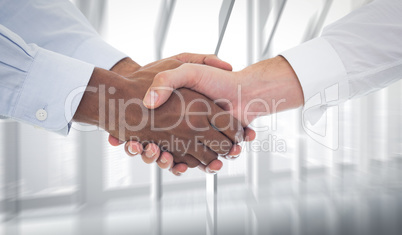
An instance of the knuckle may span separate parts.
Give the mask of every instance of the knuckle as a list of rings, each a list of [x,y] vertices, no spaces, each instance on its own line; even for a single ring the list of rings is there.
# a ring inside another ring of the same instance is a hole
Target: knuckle
[[[197,167],[200,163],[200,161],[198,161],[198,160],[191,156],[192,157],[188,157],[186,160],[186,163],[189,168],[193,168]]]
[[[173,161],[175,164],[184,163],[185,163],[185,159],[184,155],[179,153],[175,153],[173,156]]]
[[[191,116],[191,114],[187,120],[188,121],[187,125],[188,129],[189,129],[194,132],[195,131],[204,131],[210,129],[210,125],[207,120],[208,119],[198,116]]]
[[[217,154],[210,153],[210,152],[206,150],[206,147],[203,151],[203,161],[201,161],[203,164],[208,165],[213,161],[217,159]]]
[[[158,85],[164,85],[169,84],[169,79],[170,81],[168,74],[169,76],[169,72],[168,71],[164,71],[159,73],[154,77],[154,84],[156,83]]]
[[[169,68],[175,68],[180,66],[184,64],[185,63],[179,60],[173,59],[167,59],[165,62]]]
[[[214,54],[209,54],[206,56],[208,59],[212,58],[216,58],[218,57]]]
[[[186,78],[186,82],[189,86],[193,87],[201,79],[203,71],[201,65],[189,63],[186,63],[180,66],[180,68],[184,71],[185,71]]]
[[[190,54],[191,53],[185,52],[178,54],[178,58],[181,60],[185,60]]]
[[[218,154],[224,155],[228,154],[232,148],[233,147],[233,143],[232,142],[228,140],[223,140],[225,141],[222,141],[219,147],[219,149],[220,153]]]

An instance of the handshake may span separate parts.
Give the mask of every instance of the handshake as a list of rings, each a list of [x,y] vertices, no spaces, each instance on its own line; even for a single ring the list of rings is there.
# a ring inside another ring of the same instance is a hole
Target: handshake
[[[211,66],[223,71],[232,69],[229,64],[220,60],[215,55],[202,55],[185,53],[155,62],[142,67],[127,57],[119,62],[109,71],[98,68],[94,70],[89,83],[75,114],[72,120],[101,127],[110,134],[109,143],[115,146],[125,143],[126,153],[132,156],[140,153],[145,163],[151,163],[156,161],[161,168],[165,169],[169,168],[173,174],[178,175],[185,172],[188,168],[198,167],[205,172],[214,173],[222,168],[222,162],[217,158],[220,156],[228,159],[236,157],[241,153],[241,147],[237,144],[245,140],[251,140],[255,138],[255,132],[246,127],[246,123],[240,121],[233,116],[235,107],[228,101],[220,100],[213,101],[202,94],[187,88],[172,87],[176,90],[168,86],[155,87],[154,80],[161,72],[178,68],[188,63],[197,64],[206,68]],[[163,104],[156,108],[148,104],[160,101],[155,89],[165,93],[166,98]],[[163,77],[159,77],[159,81],[163,81]],[[149,89],[153,83],[153,90]],[[191,76],[191,70],[187,76]]]

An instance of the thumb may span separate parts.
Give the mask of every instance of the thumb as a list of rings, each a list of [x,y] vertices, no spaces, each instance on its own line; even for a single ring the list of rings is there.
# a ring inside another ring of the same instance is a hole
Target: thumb
[[[143,105],[150,109],[154,109],[157,108],[166,102],[169,98],[174,90],[178,88],[183,87],[191,88],[197,83],[196,80],[201,79],[201,75],[200,70],[204,66],[192,64],[184,64],[177,68],[172,70],[168,70],[158,73],[154,78],[153,82],[149,88],[143,100]]]

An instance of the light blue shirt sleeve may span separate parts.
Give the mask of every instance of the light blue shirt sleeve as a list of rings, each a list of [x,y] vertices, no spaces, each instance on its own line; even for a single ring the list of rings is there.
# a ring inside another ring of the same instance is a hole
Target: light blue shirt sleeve
[[[110,68],[127,56],[105,42],[97,33],[77,8],[67,0],[0,0],[0,116],[5,116],[65,135],[69,132],[72,117],[76,110],[82,97],[83,91],[87,85],[93,70],[94,66],[106,69]]]
[[[43,48],[87,62],[101,68],[109,70],[115,63],[128,56],[114,48],[103,40],[90,24],[80,11],[68,0],[0,0],[0,23],[21,37],[27,43],[34,43]]]
[[[69,57],[50,51],[33,44],[28,44],[20,37],[4,26],[0,25],[0,115],[8,117],[55,132],[65,135],[67,135],[70,127],[70,122],[73,114],[76,110],[82,97],[82,92],[78,93],[73,92],[80,88],[84,90],[87,85],[94,68],[91,64]],[[74,99],[70,98],[74,95]]]

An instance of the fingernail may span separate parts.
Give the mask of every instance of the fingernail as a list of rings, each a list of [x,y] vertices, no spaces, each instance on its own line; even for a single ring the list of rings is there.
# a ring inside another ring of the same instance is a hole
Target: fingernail
[[[144,99],[144,105],[149,107],[154,106],[158,99],[158,94],[154,91],[148,91]]]
[[[215,174],[218,172],[213,170],[211,170],[208,166],[206,169],[207,173],[211,174]]]
[[[145,153],[146,157],[151,158],[155,155],[155,154],[157,154],[152,151],[151,150],[150,145],[147,145],[146,150],[146,155]]]
[[[165,157],[162,157],[160,161],[164,164],[168,162],[167,161]]]
[[[129,154],[130,153],[134,155],[137,155],[138,153],[132,150],[132,148],[130,144],[128,147]]]
[[[233,159],[237,159],[240,155],[241,154],[237,155],[230,156],[232,160]]]

